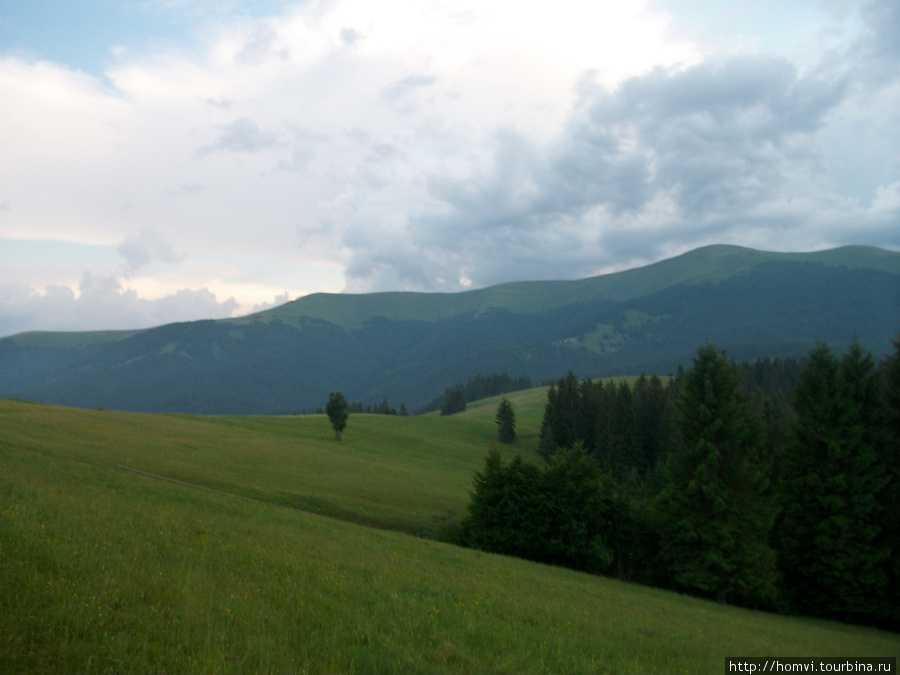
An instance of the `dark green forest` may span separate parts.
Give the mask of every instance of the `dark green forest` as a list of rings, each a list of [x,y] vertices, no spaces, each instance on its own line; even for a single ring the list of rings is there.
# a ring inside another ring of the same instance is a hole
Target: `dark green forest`
[[[689,593],[726,603],[900,629],[900,340],[894,352],[880,361],[854,341],[841,355],[822,342],[800,359],[766,359],[738,365],[710,343],[698,349],[692,366],[664,383],[658,376],[640,377],[633,386],[579,379],[571,372],[551,385],[541,428],[542,467],[516,458],[506,462],[494,447],[475,478],[469,512],[453,536],[464,545]]]

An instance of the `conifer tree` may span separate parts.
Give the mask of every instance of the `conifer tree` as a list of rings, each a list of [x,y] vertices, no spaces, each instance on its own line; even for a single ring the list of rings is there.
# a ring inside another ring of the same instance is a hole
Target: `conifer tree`
[[[539,452],[548,461],[559,448],[570,448],[584,439],[584,422],[582,388],[573,372],[569,371],[566,377],[559,381],[558,385],[551,383],[548,395],[548,401],[542,421],[539,446]]]
[[[549,461],[558,448],[558,444],[554,433],[554,429],[557,425],[556,419],[557,415],[556,407],[558,398],[558,392],[555,382],[551,381],[549,388],[540,430],[538,452],[544,459]]]
[[[463,527],[468,545],[486,550],[495,550],[504,546],[505,542],[500,538],[505,534],[502,530],[506,527],[502,510],[506,488],[506,472],[500,451],[492,444],[485,460],[484,470],[475,473],[471,501],[468,507],[469,515],[464,521]]]
[[[513,443],[516,439],[516,423],[514,410],[509,400],[505,396],[500,401],[496,414],[496,420],[498,427],[498,437],[501,442],[506,443]]]
[[[645,474],[655,467],[660,457],[670,448],[671,423],[670,404],[667,392],[658,376],[654,375],[648,380],[643,374],[636,383],[634,389],[635,410],[634,414],[635,422],[637,453],[635,464],[640,474]]]
[[[596,462],[585,454],[578,443],[574,449],[562,449],[553,456],[544,471],[517,456],[506,465],[497,448],[492,446],[481,472],[476,473],[468,515],[461,524],[462,540],[469,545],[485,550],[593,572],[606,572],[612,564],[613,552],[607,541],[612,512],[612,483],[600,474]]]
[[[896,352],[883,360],[881,374],[884,433],[880,450],[881,460],[885,468],[887,480],[882,500],[884,507],[881,518],[883,544],[891,553],[885,562],[888,592],[885,596],[882,606],[881,618],[887,620],[889,626],[896,630],[900,629],[900,338],[893,343]]]
[[[661,548],[677,583],[725,602],[732,599],[747,603],[772,601],[775,596],[775,553],[767,544],[775,512],[766,495],[768,484],[765,470],[760,461],[760,431],[739,391],[739,377],[725,355],[708,344],[699,350],[692,369],[685,374],[684,388],[679,403],[678,425],[683,448],[671,455],[668,468],[670,482],[660,499],[662,524]]]
[[[543,543],[543,524],[538,516],[541,509],[540,481],[541,473],[537,467],[524,463],[518,455],[508,464],[504,463],[500,451],[492,444],[483,470],[475,474],[471,501],[468,507],[468,515],[462,522],[463,538],[467,545],[484,550],[510,555],[533,558],[538,554]]]
[[[325,410],[336,436],[337,440],[341,440],[342,434],[347,422],[349,415],[349,405],[344,396],[341,392],[331,392]]]
[[[466,400],[465,393],[462,387],[458,386],[449,391],[447,401],[441,409],[441,415],[452,415],[466,410]]]
[[[819,344],[810,354],[801,371],[795,395],[796,423],[787,455],[783,459],[780,491],[783,511],[776,533],[786,591],[796,611],[848,620],[869,618],[886,588],[885,561],[888,551],[879,539],[882,492],[888,481],[877,452],[880,432],[878,390],[874,359],[855,343],[840,361],[826,344]]]

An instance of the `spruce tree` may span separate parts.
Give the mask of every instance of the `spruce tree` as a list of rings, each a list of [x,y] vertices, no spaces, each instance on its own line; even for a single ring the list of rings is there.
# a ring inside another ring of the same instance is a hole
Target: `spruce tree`
[[[469,546],[486,550],[495,550],[503,547],[503,541],[498,541],[505,526],[501,509],[505,501],[506,481],[505,468],[500,451],[492,444],[489,453],[485,459],[485,465],[483,470],[475,474],[471,501],[467,508],[469,512],[463,523],[464,538]]]
[[[896,352],[883,360],[881,373],[884,434],[881,440],[880,457],[885,469],[887,481],[882,498],[884,509],[881,515],[882,541],[889,554],[885,562],[888,593],[883,598],[881,616],[894,631],[900,629],[900,338],[893,343]]]
[[[601,476],[596,463],[577,444],[574,449],[559,449],[544,470],[517,457],[505,465],[498,449],[492,445],[483,470],[476,473],[468,515],[461,524],[462,542],[484,550],[592,572],[606,572],[612,563],[613,552],[607,541],[612,513],[612,485],[608,478]]]
[[[542,422],[540,434],[539,453],[548,461],[558,449],[572,447],[584,438],[585,417],[583,413],[583,405],[582,388],[573,372],[569,371],[566,377],[560,380],[558,384],[552,383],[548,392],[548,400]]]
[[[529,558],[534,558],[539,554],[546,525],[539,516],[546,511],[541,504],[541,472],[536,466],[524,463],[518,455],[508,464],[504,463],[500,451],[492,444],[483,470],[475,474],[471,501],[468,507],[468,515],[462,522],[462,539],[469,546],[492,552]]]
[[[655,375],[648,379],[643,374],[634,386],[635,420],[637,455],[635,464],[640,474],[645,475],[654,468],[659,460],[671,447],[672,423],[669,396],[659,377]]]
[[[552,380],[548,389],[547,400],[542,418],[539,436],[538,452],[545,460],[549,461],[558,448],[558,444],[554,432],[556,425],[558,392],[555,382]]]
[[[540,542],[538,554],[530,557],[538,561],[570,567],[594,573],[602,573],[610,570],[614,557],[613,549],[608,543],[613,512],[613,484],[609,477],[601,475],[596,461],[585,453],[577,442],[573,448],[560,450],[550,461],[541,478],[541,499],[537,511],[545,525],[534,533]]]
[[[685,374],[684,387],[678,405],[678,425],[683,448],[669,456],[669,483],[660,500],[662,525],[661,548],[675,580],[680,586],[700,592],[723,602],[733,599],[744,603],[769,602],[775,598],[775,554],[767,542],[775,514],[767,494],[768,480],[760,459],[760,431],[739,391],[739,377],[724,353],[707,344],[699,350],[692,369]]]
[[[496,420],[498,428],[498,437],[501,442],[506,443],[513,443],[516,439],[516,423],[514,410],[509,400],[505,397],[503,397],[497,408],[496,416]]]
[[[782,463],[780,492],[783,511],[775,533],[786,590],[795,611],[848,620],[870,619],[875,605],[886,589],[885,561],[888,552],[879,538],[882,492],[888,481],[879,458],[878,386],[873,358],[855,343],[840,361],[826,344],[819,344],[810,354],[799,375],[795,398],[796,420],[790,445]]]
[[[441,415],[452,415],[466,410],[466,397],[462,387],[458,386],[448,390],[447,400],[441,409]]]

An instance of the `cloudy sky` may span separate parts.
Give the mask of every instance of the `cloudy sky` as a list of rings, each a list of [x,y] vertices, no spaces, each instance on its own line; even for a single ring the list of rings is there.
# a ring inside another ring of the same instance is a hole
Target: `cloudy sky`
[[[894,0],[556,0],[551,3],[471,0],[0,0],[0,336],[24,331],[135,328],[193,319],[238,316],[313,292],[456,291],[515,280],[579,278],[645,264],[709,243],[731,243],[769,250],[814,250],[854,243],[900,250],[900,4]]]

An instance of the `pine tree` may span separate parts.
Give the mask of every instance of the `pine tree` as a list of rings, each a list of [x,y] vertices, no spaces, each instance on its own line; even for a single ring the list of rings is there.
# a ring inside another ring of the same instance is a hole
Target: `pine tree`
[[[500,452],[493,443],[485,460],[484,470],[475,473],[471,501],[468,506],[468,515],[463,524],[464,538],[469,546],[486,550],[496,550],[505,546],[501,531],[505,525],[501,511],[506,490],[506,477],[504,463]]]
[[[558,392],[555,382],[552,380],[548,389],[547,400],[542,418],[539,436],[538,452],[547,462],[553,455],[559,447],[554,432],[556,425]]]
[[[773,601],[775,594],[775,553],[767,544],[775,512],[766,495],[768,484],[765,469],[760,462],[760,432],[739,392],[739,377],[725,355],[708,344],[699,350],[692,369],[685,374],[684,388],[679,403],[678,426],[684,448],[671,455],[668,468],[670,483],[660,499],[662,523],[662,553],[679,585],[702,592],[722,602],[733,599],[748,603]]]
[[[595,573],[607,572],[613,563],[614,553],[607,539],[611,531],[613,486],[608,476],[602,476],[595,460],[586,454],[579,443],[572,448],[560,450],[552,459],[542,475],[540,512],[544,517],[544,527],[536,533],[540,542],[539,554],[532,559]]]
[[[661,457],[668,451],[671,444],[670,439],[672,432],[669,396],[659,377],[655,375],[648,379],[643,374],[636,383],[634,389],[634,411],[637,452],[635,463],[641,475],[645,475],[654,468]]]
[[[539,452],[547,461],[560,448],[571,448],[576,443],[584,439],[585,417],[583,413],[583,405],[582,386],[570,370],[566,377],[560,380],[558,384],[552,383],[548,392],[548,400],[542,421],[539,445]]]
[[[859,620],[869,615],[887,587],[884,563],[888,552],[879,540],[881,508],[879,501],[888,480],[876,450],[879,441],[878,390],[874,359],[855,343],[840,361],[825,343],[812,350],[800,373],[795,396],[796,421],[788,451],[782,463],[780,492],[783,512],[775,532],[787,594],[794,608],[802,612],[848,620]]]
[[[462,540],[469,545],[485,550],[593,572],[605,572],[610,568],[614,553],[605,538],[610,530],[612,490],[612,482],[600,475],[596,462],[577,445],[573,450],[562,449],[555,454],[544,470],[517,457],[505,465],[497,448],[492,446],[482,471],[476,473],[468,515],[461,524]]]
[[[449,391],[447,401],[441,409],[441,415],[452,415],[467,409],[465,393],[462,387],[457,386]]]
[[[618,426],[616,416],[615,396],[616,392],[615,384],[611,382],[605,384],[599,380],[593,388],[588,413],[590,417],[591,439],[588,449],[597,460],[603,472],[611,473],[617,464],[619,455],[619,439],[617,433]]]
[[[497,408],[496,416],[496,420],[498,428],[498,437],[501,442],[506,443],[513,443],[516,439],[516,423],[514,410],[509,400],[505,397],[503,397]]]
[[[500,451],[492,444],[483,470],[475,474],[471,501],[468,507],[468,515],[462,523],[463,539],[469,546],[497,553],[533,558],[542,544],[542,530],[536,530],[544,525],[539,518],[541,472],[534,466],[523,462],[518,456],[508,464],[504,464]]]
[[[887,481],[881,502],[885,507],[881,515],[882,541],[890,553],[885,562],[888,593],[885,596],[881,616],[894,631],[900,629],[900,338],[893,343],[896,352],[883,360],[881,373],[884,434],[882,438],[880,453],[881,461],[885,468]]]
[[[626,382],[622,381],[614,389],[614,411],[617,445],[616,461],[612,467],[613,476],[619,479],[636,466],[637,458],[637,440],[634,398],[631,389]]]

